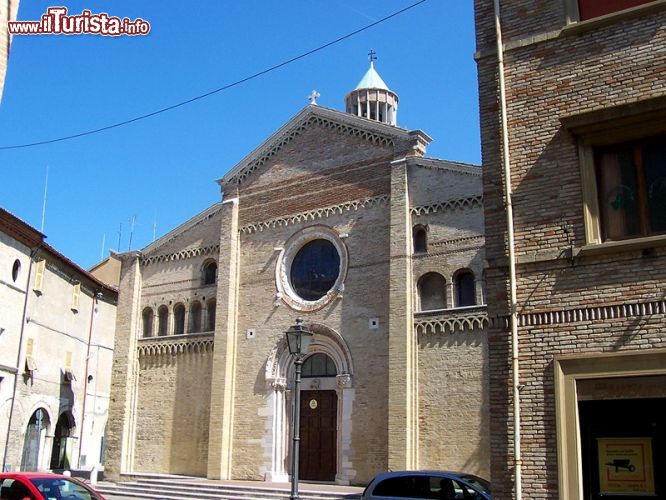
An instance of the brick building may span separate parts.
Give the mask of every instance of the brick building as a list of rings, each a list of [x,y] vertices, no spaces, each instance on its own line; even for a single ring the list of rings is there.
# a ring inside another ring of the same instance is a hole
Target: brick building
[[[665,328],[666,296],[666,1],[504,0],[499,1],[506,95],[501,93],[494,5],[492,0],[475,1],[483,158],[488,298],[491,431],[493,498],[516,498],[516,483],[521,485],[523,498],[597,499],[607,495],[625,499],[643,495],[666,498],[666,336]],[[518,369],[517,400],[513,396],[509,241],[505,201],[511,202],[514,224]],[[503,158],[509,165],[512,193],[509,201],[503,196]],[[502,155],[502,102],[506,105],[508,155]],[[519,426],[514,425],[514,404],[520,403]],[[513,452],[518,429],[521,457]]]
[[[117,479],[121,473],[152,472],[199,475],[216,478],[287,480],[294,368],[283,335],[300,315],[315,335],[303,368],[301,478],[361,484],[388,468],[437,468],[464,469],[486,475],[489,469],[485,313],[483,290],[483,225],[480,169],[476,166],[424,157],[429,138],[424,132],[396,127],[398,96],[388,88],[372,65],[357,87],[346,96],[346,113],[310,103],[218,181],[224,199],[140,251],[122,254],[106,475]]]

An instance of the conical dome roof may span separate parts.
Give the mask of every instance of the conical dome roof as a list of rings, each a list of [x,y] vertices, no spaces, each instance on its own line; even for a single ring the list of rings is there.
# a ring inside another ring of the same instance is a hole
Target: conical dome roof
[[[372,61],[370,63],[370,67],[363,77],[359,82],[354,90],[367,89],[375,89],[390,90],[386,84],[376,70]]]
[[[354,89],[345,97],[346,112],[361,117],[371,120],[395,126],[397,122],[397,117],[398,95],[391,91],[376,70],[374,66],[375,53],[372,50],[369,54],[370,60],[370,67]]]

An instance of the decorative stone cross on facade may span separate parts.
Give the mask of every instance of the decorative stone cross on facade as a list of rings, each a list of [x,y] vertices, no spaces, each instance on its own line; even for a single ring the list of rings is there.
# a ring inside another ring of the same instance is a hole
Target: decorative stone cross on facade
[[[376,61],[377,59],[376,53],[372,48],[368,54],[368,55],[370,62]]]
[[[316,105],[317,105],[316,99],[320,97],[320,93],[319,93],[315,90],[314,89],[308,97],[308,100],[309,98],[311,104]]]

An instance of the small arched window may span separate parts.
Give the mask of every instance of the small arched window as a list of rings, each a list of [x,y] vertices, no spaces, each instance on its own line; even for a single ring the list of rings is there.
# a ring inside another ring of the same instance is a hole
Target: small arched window
[[[427,253],[427,228],[422,225],[416,225],[413,229],[413,247],[415,253]]]
[[[476,304],[475,281],[474,274],[468,270],[464,270],[458,272],[455,276],[454,282],[455,284],[455,295],[456,299],[455,303],[456,307],[472,306]]]
[[[154,315],[152,308],[146,306],[142,313],[142,327],[143,325],[142,331],[143,337],[148,337],[152,336]]]
[[[189,333],[197,333],[201,331],[201,321],[202,309],[200,301],[195,301],[191,304],[190,311],[190,318]]]
[[[207,310],[206,331],[215,331],[216,307],[216,299],[212,299],[207,302]]]
[[[208,285],[215,284],[217,280],[217,265],[214,261],[210,261],[205,263],[203,269],[203,284]]]
[[[163,305],[158,308],[158,336],[166,336],[168,332],[168,318],[169,314],[167,306]]]
[[[18,278],[21,267],[21,263],[20,260],[16,259],[13,264],[12,271],[12,278],[13,282],[16,282]]]
[[[185,333],[185,306],[181,303],[174,305],[174,335],[180,335]]]
[[[443,276],[434,272],[423,275],[419,280],[417,286],[421,311],[444,309],[447,307],[446,300],[446,281]]]
[[[325,354],[321,353],[317,353],[305,359],[302,369],[302,377],[332,377],[337,375],[337,370],[335,364],[331,358]]]

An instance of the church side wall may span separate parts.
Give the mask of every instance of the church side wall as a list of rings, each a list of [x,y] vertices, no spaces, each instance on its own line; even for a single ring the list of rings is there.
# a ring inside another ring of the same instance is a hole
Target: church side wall
[[[210,388],[212,352],[196,352],[177,353],[176,355],[170,353],[141,357],[140,362],[136,429],[135,472],[167,473],[205,476],[207,471]]]
[[[489,477],[490,461],[489,451],[488,350],[487,332],[482,324],[471,319],[485,316],[483,271],[484,265],[484,241],[483,210],[481,198],[482,186],[480,172],[470,172],[474,167],[453,165],[450,169],[414,165],[409,172],[411,215],[412,225],[426,227],[427,251],[413,253],[412,261],[415,301],[415,334],[418,339],[418,383],[419,449],[418,466],[422,469],[459,470]],[[446,281],[446,309],[434,312],[422,312],[417,284],[422,276],[432,272],[440,274]],[[477,308],[456,308],[455,274],[462,270],[469,270],[474,274]],[[436,162],[443,167],[447,162]]]
[[[443,334],[419,334],[419,352],[419,467],[424,469],[459,470],[489,478],[489,410],[487,394],[488,383],[486,331],[480,330]]]
[[[150,334],[145,338],[141,318],[137,331],[139,355],[133,470],[139,472],[182,474],[205,476],[207,472],[212,366],[212,341],[213,331],[208,328],[206,304],[216,297],[216,284],[203,285],[203,267],[206,262],[218,260],[218,250],[197,253],[198,249],[214,247],[219,244],[220,216],[218,211],[188,229],[171,241],[144,256],[141,267],[142,279],[140,314],[149,307],[153,313],[153,324]],[[175,335],[175,307],[178,303],[185,307],[184,335]],[[202,308],[200,326],[197,332],[192,331],[191,305],[198,301]],[[166,336],[159,336],[159,309],[164,306],[168,311]]]

